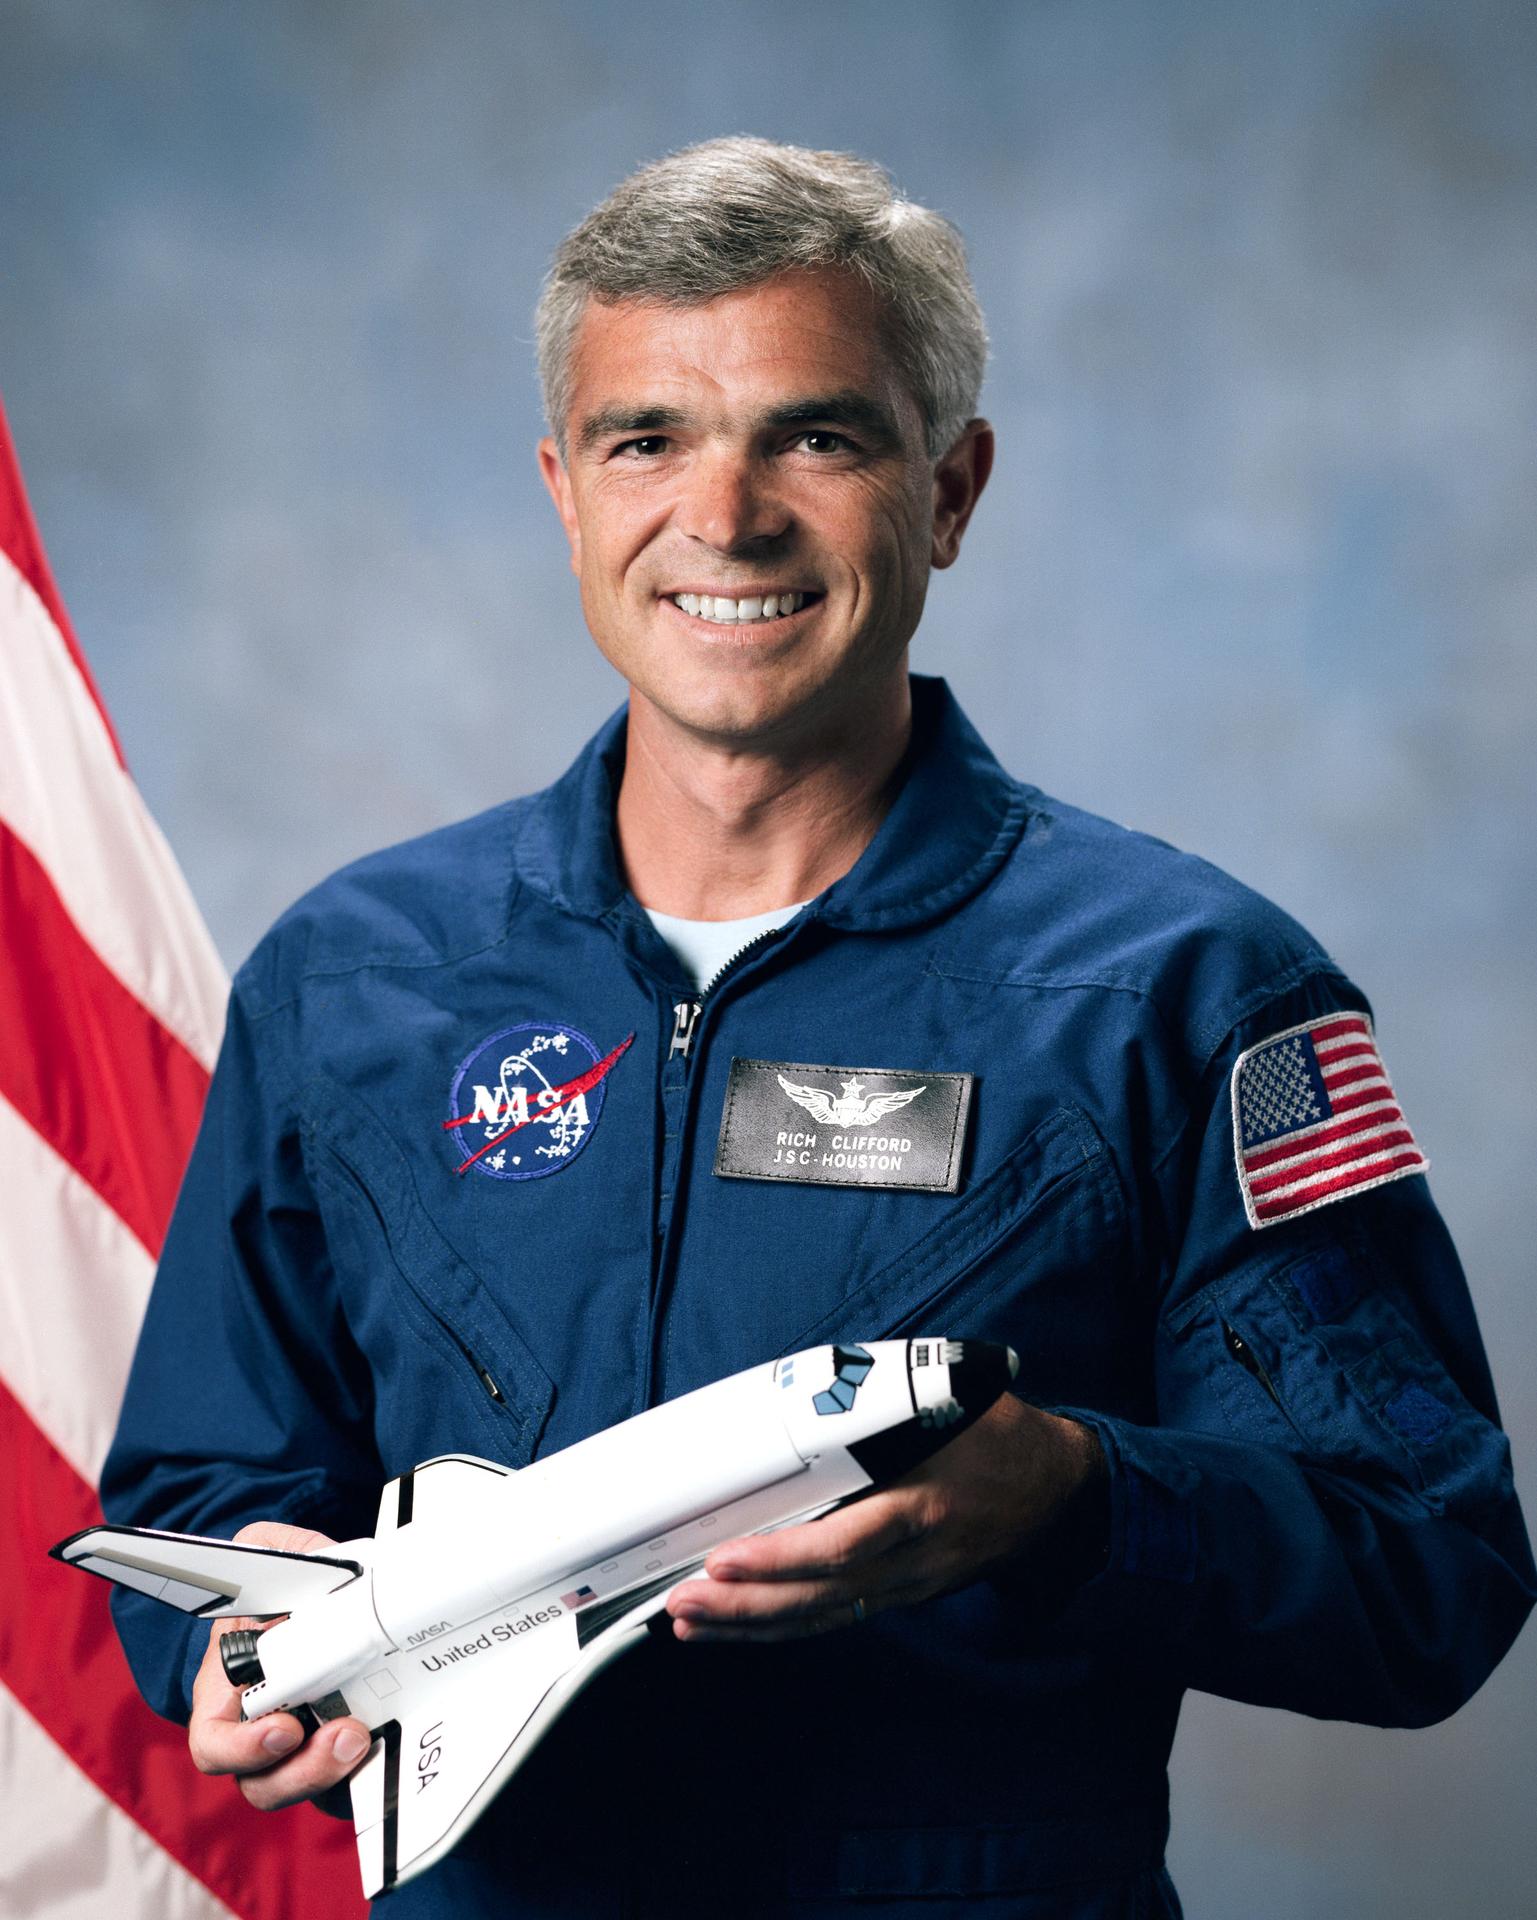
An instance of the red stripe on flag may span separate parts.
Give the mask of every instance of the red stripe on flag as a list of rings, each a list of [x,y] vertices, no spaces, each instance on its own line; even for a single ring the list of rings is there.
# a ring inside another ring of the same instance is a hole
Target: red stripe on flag
[[[1335,1167],[1346,1165],[1399,1146],[1414,1146],[1414,1137],[1408,1127],[1401,1127],[1381,1136],[1348,1144],[1333,1152],[1311,1153],[1297,1159],[1297,1164],[1251,1181],[1250,1191],[1256,1198]]]
[[[1363,1016],[1343,1016],[1307,1027],[1306,1032],[1315,1045],[1324,1044],[1350,1034],[1369,1035],[1369,1029]]]
[[[232,1781],[199,1775],[188,1756],[184,1731],[157,1717],[138,1696],[109,1620],[107,1585],[47,1557],[47,1548],[64,1536],[102,1520],[93,1492],[53,1448],[0,1380],[0,1540],[0,1679],[87,1776],[190,1873],[246,1920],[293,1920],[294,1915],[363,1916],[364,1910],[351,1828],[303,1809],[261,1815],[244,1802]]]
[[[122,750],[51,573],[41,539],[22,484],[17,456],[3,408],[0,404],[0,547],[31,586],[49,613],[100,716],[106,735],[120,764],[125,763]]]
[[[1417,1149],[1396,1155],[1389,1161],[1373,1165],[1358,1163],[1354,1170],[1309,1185],[1281,1199],[1255,1203],[1255,1212],[1261,1219],[1294,1212],[1321,1200],[1358,1186],[1383,1179],[1400,1170],[1421,1168],[1429,1165],[1423,1155]]]
[[[1294,1159],[1316,1147],[1377,1126],[1387,1125],[1402,1119],[1402,1114],[1396,1105],[1389,1105],[1375,1112],[1365,1113],[1338,1124],[1322,1127],[1317,1132],[1301,1133],[1283,1140],[1278,1144],[1255,1151],[1245,1151],[1243,1158],[1244,1169],[1250,1173],[1256,1173],[1282,1159]]]
[[[1386,1086],[1386,1076],[1380,1060],[1374,1055],[1363,1064],[1346,1066],[1338,1070],[1328,1070],[1322,1075],[1332,1103],[1335,1090],[1372,1078],[1381,1079]]]
[[[43,866],[22,842],[0,821],[0,1091],[117,1214],[153,1255],[158,1253],[206,1096],[208,1075],[193,1055],[117,980],[72,922]]]

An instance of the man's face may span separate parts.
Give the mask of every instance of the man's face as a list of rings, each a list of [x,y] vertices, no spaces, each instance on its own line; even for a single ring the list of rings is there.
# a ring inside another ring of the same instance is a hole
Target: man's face
[[[599,647],[640,697],[690,733],[731,745],[786,746],[854,724],[905,675],[907,644],[922,611],[930,566],[951,563],[980,480],[967,481],[925,456],[922,418],[883,340],[874,298],[846,274],[793,273],[683,309],[649,301],[588,305],[575,342],[565,465],[550,439],[540,444],[541,465],[569,538],[586,619]]]

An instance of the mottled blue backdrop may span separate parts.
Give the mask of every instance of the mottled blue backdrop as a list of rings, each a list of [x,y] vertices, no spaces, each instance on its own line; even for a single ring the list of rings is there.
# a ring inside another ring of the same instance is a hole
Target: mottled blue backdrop
[[[893,0],[561,5],[497,0],[214,8],[185,0],[6,0],[0,56],[0,382],[59,579],[139,777],[232,964],[295,892],[350,856],[547,781],[620,695],[584,634],[560,538],[536,477],[530,309],[552,243],[633,164],[691,140],[736,130],[871,153],[968,234],[996,351],[984,402],[1001,435],[1001,462],[959,569],[936,583],[916,661],[948,676],[1012,768],[1062,795],[1202,851],[1308,922],[1375,998],[1382,1042],[1470,1269],[1527,1494],[1537,1485],[1534,880],[1537,528],[1537,10],[1526,0],[1046,1],[937,7]],[[1537,1896],[1537,1635],[1529,1631],[1494,1683],[1452,1723],[1424,1734],[1381,1733],[1192,1699],[1176,1753],[1174,1866],[1194,1920],[1531,1916]]]

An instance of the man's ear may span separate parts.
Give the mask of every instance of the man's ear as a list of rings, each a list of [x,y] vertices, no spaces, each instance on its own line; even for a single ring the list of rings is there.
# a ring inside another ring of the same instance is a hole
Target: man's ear
[[[574,574],[581,575],[581,539],[579,522],[570,480],[554,437],[545,436],[538,445],[538,457],[541,475],[563,525],[571,551],[571,569]]]
[[[933,481],[933,530],[930,561],[935,568],[948,568],[957,559],[966,527],[992,469],[995,449],[994,431],[985,419],[976,418],[967,423],[960,436],[936,464]]]

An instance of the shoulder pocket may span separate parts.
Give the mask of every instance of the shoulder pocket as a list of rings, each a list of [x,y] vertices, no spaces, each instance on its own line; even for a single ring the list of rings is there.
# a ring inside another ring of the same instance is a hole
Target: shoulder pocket
[[[1250,1266],[1208,1289],[1185,1307],[1172,1324],[1178,1338],[1201,1347],[1203,1369],[1231,1425],[1244,1436],[1285,1443],[1313,1464],[1395,1481],[1422,1506],[1437,1512],[1484,1500],[1506,1475],[1504,1435],[1469,1402],[1399,1302],[1380,1254],[1367,1240],[1354,1236],[1303,1250],[1281,1267]]]
[[[474,1387],[474,1404],[484,1412],[501,1402],[497,1417],[498,1451],[517,1466],[532,1458],[553,1401],[553,1384],[516,1329],[507,1320],[479,1273],[450,1244],[422,1204],[410,1167],[384,1125],[362,1109],[355,1095],[319,1078],[306,1088],[301,1104],[318,1192],[336,1186],[366,1207],[375,1225],[382,1258],[360,1277],[364,1287],[393,1279],[392,1295],[402,1310],[447,1359],[451,1375]]]

